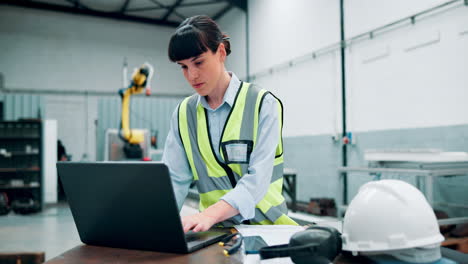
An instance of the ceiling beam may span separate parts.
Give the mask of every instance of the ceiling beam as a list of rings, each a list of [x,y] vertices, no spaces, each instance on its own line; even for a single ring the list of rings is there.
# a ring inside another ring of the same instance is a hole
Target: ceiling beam
[[[227,2],[228,2],[244,11],[245,12],[247,11],[248,7],[247,0],[227,0]]]
[[[162,19],[163,21],[167,21],[168,18],[177,7],[181,4],[183,0],[178,0],[171,6],[170,7],[166,13],[163,17]]]
[[[233,6],[233,5],[229,3],[228,5],[212,17],[213,20],[217,20],[225,14],[234,7]]]
[[[131,0],[125,0],[125,1],[121,8],[120,9],[120,13],[125,13],[130,1]]]
[[[195,6],[204,5],[217,4],[220,2],[218,1],[203,1],[199,2],[195,2],[182,4],[178,7],[186,7]]]
[[[179,23],[165,20],[161,19],[153,19],[149,18],[126,15],[118,12],[106,12],[89,9],[78,8],[41,2],[30,1],[26,0],[0,0],[0,4],[3,4],[30,8],[67,13],[71,14],[91,16],[126,21],[142,23],[163,26],[173,27],[177,27]]]
[[[150,7],[144,7],[128,9],[127,11],[132,12],[142,11],[155,10],[167,9],[166,10],[171,6],[167,6],[161,5],[157,7],[152,6]],[[181,4],[177,7],[187,7],[204,5],[217,4],[221,3],[218,1],[204,1],[202,2],[196,2]]]
[[[160,3],[159,1],[155,0],[149,0],[158,6],[160,8],[168,9],[169,7],[170,6],[166,6]]]
[[[65,0],[65,1],[70,3],[74,5],[75,8],[80,8],[89,9],[89,8],[81,3],[80,2],[79,0]]]

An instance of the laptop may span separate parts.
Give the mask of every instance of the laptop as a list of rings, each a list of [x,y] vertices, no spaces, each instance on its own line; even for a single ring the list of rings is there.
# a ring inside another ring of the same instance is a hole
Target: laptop
[[[228,232],[221,232],[213,231],[184,234],[167,166],[163,163],[151,162],[57,162],[57,169],[81,240],[84,244],[119,248],[179,253],[188,253],[220,241]]]

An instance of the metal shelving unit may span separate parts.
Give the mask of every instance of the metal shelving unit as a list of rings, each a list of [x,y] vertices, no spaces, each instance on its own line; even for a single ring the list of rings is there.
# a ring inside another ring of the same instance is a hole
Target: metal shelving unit
[[[42,124],[40,121],[32,120],[30,121],[4,121],[0,122],[0,192],[5,192],[11,202],[21,199],[32,199],[40,205],[38,210],[42,210],[43,201],[42,152]]]

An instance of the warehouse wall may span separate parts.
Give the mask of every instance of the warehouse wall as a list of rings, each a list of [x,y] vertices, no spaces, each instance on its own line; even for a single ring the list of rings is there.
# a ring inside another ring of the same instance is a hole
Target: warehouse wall
[[[15,120],[26,117],[31,118],[39,118],[44,116],[44,97],[37,95],[11,94],[0,94],[0,99],[3,103],[4,111],[4,120]]]
[[[364,149],[438,148],[447,151],[468,151],[466,132],[468,127],[467,106],[464,102],[468,99],[468,75],[461,73],[467,66],[468,51],[462,48],[468,45],[467,7],[462,6],[416,21],[415,25],[407,25],[383,34],[375,34],[373,39],[354,43],[346,49],[347,101],[347,118],[348,130],[354,132],[357,143],[349,149],[349,166],[368,166],[363,159]],[[331,137],[341,132],[341,92],[340,57],[338,52],[331,52],[314,59],[307,54],[339,41],[339,1],[301,1],[292,3],[281,1],[251,1],[249,5],[251,60],[251,68],[256,82],[277,94],[283,100],[285,108],[284,140],[285,146],[285,165],[298,171],[298,199],[307,200],[311,197],[333,197],[341,200],[341,189],[336,168],[341,165],[341,143],[333,141]],[[346,39],[445,2],[441,1],[370,1],[345,1]],[[460,178],[439,179],[436,190],[436,199],[448,202],[468,203],[467,187]],[[372,178],[367,175],[349,174],[349,198],[353,197],[361,185]],[[287,63],[301,60],[301,63]],[[463,210],[455,213],[466,214]],[[404,178],[411,182],[415,179]]]
[[[331,136],[341,130],[341,109],[340,62],[339,53],[333,52],[315,58],[306,57],[291,65],[269,72],[269,68],[297,58],[323,47],[339,41],[340,34],[339,1],[318,0],[314,1],[278,1],[265,0],[261,1],[249,1],[249,29],[251,74],[255,76],[254,82],[276,94],[284,103],[284,136],[285,166],[296,169],[298,176],[298,199],[307,200],[311,197],[325,196],[334,197],[338,192],[338,181],[335,171],[341,160],[340,149],[334,145]]]
[[[5,87],[11,89],[55,89],[69,91],[76,91],[95,90],[113,92],[122,86],[122,67],[125,56],[128,60],[129,74],[146,60],[155,67],[155,77],[151,83],[156,92],[175,94],[185,94],[191,91],[179,77],[179,68],[167,60],[167,44],[174,29],[169,27],[163,27],[76,15],[6,6],[2,6],[0,14],[0,69],[5,79]]]
[[[250,18],[249,34],[251,55],[250,59],[251,71],[255,82],[277,94],[283,100],[285,111],[284,137],[292,137],[306,135],[315,135],[336,132],[341,121],[339,116],[341,104],[338,100],[340,96],[340,80],[339,57],[335,52],[323,55],[314,59],[310,58],[273,72],[264,73],[268,68],[296,58],[327,45],[339,41],[339,1],[309,1],[303,0],[292,3],[281,1],[255,1],[249,2],[249,12]],[[310,115],[310,119],[297,118],[303,116],[304,112],[317,114]]]
[[[415,14],[425,10],[447,2],[447,0],[414,0],[410,1],[400,0],[387,1],[383,0],[349,0],[344,1],[345,21],[346,25],[345,29],[347,37],[351,37],[374,29],[381,26]]]
[[[120,104],[117,93],[122,86],[122,71],[124,56],[128,62],[128,79],[134,69],[147,60],[155,67],[155,75],[152,81],[152,90],[154,94],[174,95],[177,99],[192,92],[180,73],[180,67],[170,62],[167,57],[167,44],[174,28],[126,22],[53,12],[6,6],[2,6],[0,13],[0,71],[3,75],[5,89],[17,91],[22,89],[33,90],[41,97],[40,106],[45,118],[58,120],[58,136],[63,142],[74,160],[95,160],[99,135],[97,130],[98,108],[98,96],[88,95],[67,95],[66,91],[98,91],[114,93],[117,103],[114,111],[120,112]],[[14,94],[5,106],[6,119],[15,119],[21,117],[37,117],[36,109],[32,116],[18,108],[17,102],[22,100],[26,102],[37,95]],[[159,120],[168,120],[166,116],[157,112],[150,117]],[[61,93],[40,93],[45,90],[59,91]],[[103,124],[106,120],[100,120]]]
[[[12,90],[24,89],[37,91],[39,95],[23,94],[11,94],[5,106],[6,119],[15,119],[21,117],[37,117],[37,110],[30,116],[27,103],[21,110],[18,102],[40,97],[40,107],[44,118],[58,119],[58,136],[64,144],[74,160],[91,160],[102,159],[103,134],[106,128],[114,128],[119,125],[111,122],[115,118],[120,118],[120,99],[117,94],[118,89],[122,87],[122,71],[124,56],[128,62],[128,79],[134,69],[147,60],[155,67],[155,74],[151,84],[153,94],[172,95],[168,97],[147,99],[134,97],[146,107],[139,107],[132,103],[132,126],[158,130],[160,147],[164,145],[170,115],[166,114],[168,105],[174,108],[174,102],[193,92],[181,74],[180,67],[170,62],[167,57],[167,45],[174,28],[119,21],[7,6],[3,6],[0,12],[0,71],[3,75],[5,88]],[[233,55],[228,58],[227,69],[235,71],[241,78],[245,78],[245,13],[234,8],[219,20],[222,29],[230,35]],[[102,91],[116,94],[103,98],[90,94],[68,95],[63,91]],[[60,91],[60,94],[44,94],[40,92],[46,90]],[[153,120],[148,125],[140,120]],[[157,106],[146,106],[156,101]],[[102,104],[113,105],[103,109]],[[148,112],[150,107],[154,112]]]
[[[225,65],[227,70],[235,72],[238,77],[242,80],[246,80],[247,75],[246,58],[246,13],[238,8],[233,8],[227,13],[218,20],[217,22],[222,31],[226,33],[230,37],[231,49],[231,53],[228,57]]]
[[[95,96],[78,96],[56,95],[45,96],[45,115],[47,119],[52,119],[57,120],[57,135],[66,148],[67,154],[72,155],[72,161],[89,161],[96,160],[95,150],[96,140],[96,120],[98,120],[97,102],[98,98]]]
[[[465,70],[468,66],[468,52],[466,48],[468,43],[468,35],[461,33],[468,30],[468,8],[460,2],[461,7],[451,9],[445,12],[418,21],[412,26],[408,20],[406,25],[394,31],[383,34],[376,34],[373,39],[354,44],[348,50],[347,57],[348,87],[347,91],[349,116],[349,127],[351,131],[363,131],[393,129],[458,125],[468,123],[466,98],[468,98],[468,77]],[[350,10],[348,16],[351,20],[346,24],[350,30],[361,27],[360,21],[353,21],[351,18],[364,16],[365,10],[356,8],[354,13]],[[383,13],[383,9],[377,9],[376,13]]]

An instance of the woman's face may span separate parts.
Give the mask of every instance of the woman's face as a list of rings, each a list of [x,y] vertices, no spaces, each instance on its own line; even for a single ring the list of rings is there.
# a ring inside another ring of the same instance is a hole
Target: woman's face
[[[194,57],[176,62],[181,66],[184,76],[188,82],[199,95],[203,96],[207,96],[213,93],[219,86],[218,84],[224,70],[225,50],[223,44],[220,45],[215,53],[209,50],[195,57]]]

